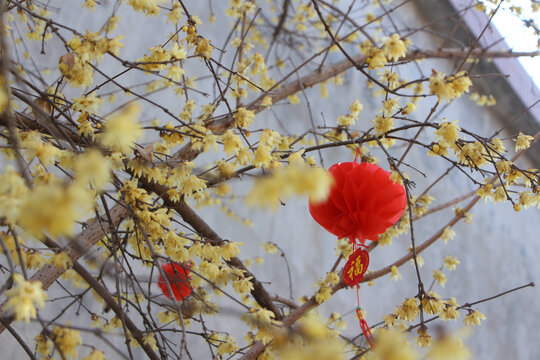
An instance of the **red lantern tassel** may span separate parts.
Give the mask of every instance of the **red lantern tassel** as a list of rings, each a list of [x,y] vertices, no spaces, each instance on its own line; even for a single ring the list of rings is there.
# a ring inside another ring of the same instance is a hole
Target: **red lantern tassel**
[[[359,285],[356,285],[357,293],[357,302],[356,313],[359,320],[359,323],[365,338],[367,342],[370,346],[372,349],[374,346],[374,340],[372,334],[368,325],[363,316],[361,306],[360,308],[359,301]]]
[[[365,320],[362,314],[362,310],[360,306],[359,295],[359,286],[357,283],[356,287],[357,293],[357,302],[356,313],[359,320],[359,323],[365,338],[367,342],[370,346],[372,348],[374,348],[374,339],[370,330],[369,326]],[[363,243],[358,244],[355,242],[353,242],[353,249],[355,252],[358,246],[358,245],[369,248],[369,247],[362,244]]]

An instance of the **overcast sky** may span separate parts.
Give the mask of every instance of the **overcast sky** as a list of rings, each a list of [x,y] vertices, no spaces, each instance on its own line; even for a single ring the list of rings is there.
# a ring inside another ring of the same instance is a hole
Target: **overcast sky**
[[[506,39],[508,45],[515,51],[524,51],[529,52],[534,51],[538,51],[538,36],[534,36],[534,30],[525,26],[522,20],[506,11],[499,11],[493,19],[495,25],[499,31]],[[540,58],[519,58],[520,61],[534,80],[537,86],[540,87]],[[522,5],[522,16],[529,19],[532,18],[536,21],[536,24],[540,24],[540,12],[533,13],[530,6],[531,0],[513,0],[514,5]]]

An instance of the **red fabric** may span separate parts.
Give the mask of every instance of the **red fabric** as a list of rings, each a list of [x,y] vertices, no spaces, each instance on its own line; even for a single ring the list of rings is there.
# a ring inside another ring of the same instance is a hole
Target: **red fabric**
[[[174,296],[177,301],[180,301],[186,298],[191,294],[192,290],[189,281],[190,276],[189,275],[190,272],[188,268],[175,263],[167,263],[162,266],[162,268],[166,274]],[[158,285],[166,297],[171,298],[171,295],[167,288],[167,285],[164,279],[160,273]]]
[[[335,180],[327,200],[321,203],[309,203],[309,209],[313,218],[328,231],[340,238],[348,237],[352,243],[357,239],[363,244],[366,239],[374,241],[378,241],[378,235],[383,233],[400,219],[407,205],[405,190],[403,186],[393,182],[390,178],[390,173],[384,170],[375,164],[350,162],[342,162],[334,165],[328,170]]]

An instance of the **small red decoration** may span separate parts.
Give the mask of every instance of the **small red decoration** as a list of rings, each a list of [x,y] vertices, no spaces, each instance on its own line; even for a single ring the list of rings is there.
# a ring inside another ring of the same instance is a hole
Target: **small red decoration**
[[[390,173],[384,170],[375,164],[350,162],[342,162],[334,165],[328,170],[335,180],[327,200],[321,203],[309,203],[309,209],[313,218],[328,231],[340,238],[348,237],[351,242],[358,240],[363,244],[367,240],[378,241],[378,236],[386,231],[386,229],[396,223],[404,212],[407,203],[404,186],[393,182],[390,178]]]
[[[190,274],[189,268],[188,270],[189,265],[182,266],[176,263],[167,263],[162,266],[162,268],[166,275],[174,296],[177,301],[180,301],[186,298],[191,294],[192,290],[189,282]],[[171,298],[171,294],[168,290],[167,285],[164,279],[160,273],[158,285],[166,297]]]
[[[363,249],[359,248],[354,253],[350,255],[348,260],[344,268],[343,273],[343,279],[345,283],[350,286],[353,286],[357,284],[362,280],[363,276],[367,269],[369,264],[369,255],[367,251]]]

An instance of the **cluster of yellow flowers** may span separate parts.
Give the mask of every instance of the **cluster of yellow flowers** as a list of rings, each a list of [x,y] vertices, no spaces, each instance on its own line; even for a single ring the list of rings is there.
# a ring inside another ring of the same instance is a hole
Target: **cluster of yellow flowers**
[[[145,15],[150,16],[155,16],[159,15],[160,11],[158,4],[162,3],[165,0],[128,0],[128,5],[130,5],[134,10],[143,12]]]
[[[430,79],[430,84],[429,86],[431,93],[436,95],[441,103],[443,99],[448,102],[461,96],[464,92],[468,92],[472,83],[466,72],[464,71],[459,72],[454,75],[447,77],[444,72],[437,72],[433,69],[433,73]]]
[[[2,183],[0,190],[0,199],[11,206],[2,208],[2,214],[9,224],[20,226],[34,236],[41,238],[43,232],[55,237],[62,235],[73,235],[75,222],[86,216],[92,207],[96,193],[102,190],[110,180],[111,163],[99,152],[91,150],[77,155],[68,150],[59,150],[49,141],[44,141],[37,132],[22,132],[18,134],[21,146],[29,160],[38,159],[40,163],[34,167],[31,173],[35,181],[30,188],[19,173],[9,166],[0,176]],[[57,177],[52,173],[46,171],[46,167],[57,162],[67,169],[73,169],[73,180],[69,182]],[[51,212],[52,207],[55,211]]]
[[[267,344],[273,340],[275,335],[279,330],[281,322],[275,320],[274,314],[270,310],[262,309],[250,308],[250,312],[243,315],[242,320],[248,324],[252,330],[258,330],[257,334],[254,336],[254,340],[263,342],[263,343]]]
[[[360,45],[360,50],[365,56],[365,61],[368,65],[368,69],[378,69],[383,67],[390,61],[396,61],[405,56],[408,48],[411,44],[411,39],[402,39],[398,34],[394,34],[383,40],[384,42],[381,48],[377,47],[367,40]]]
[[[78,352],[77,347],[81,345],[82,341],[78,330],[70,329],[68,322],[67,327],[55,326],[53,330],[53,338],[55,343],[58,347],[61,352],[66,358],[77,359],[78,357]]]
[[[339,333],[329,328],[319,316],[315,313],[311,313],[299,321],[295,332],[283,332],[278,335],[278,339],[272,349],[275,356],[279,359],[289,360],[304,359],[337,360],[344,359],[347,351],[350,351],[350,347],[339,337]]]
[[[350,127],[348,126],[354,125],[356,119],[357,121],[359,114],[363,109],[363,105],[357,100],[355,100],[351,105],[349,108],[349,114],[338,117],[337,121],[338,125],[345,127]]]
[[[89,63],[94,60],[98,62],[102,60],[104,54],[109,53],[114,55],[118,55],[120,50],[123,46],[121,42],[123,36],[119,36],[111,39],[101,36],[97,33],[88,32],[82,36],[76,35],[66,43],[73,51],[61,56],[59,62],[59,69],[64,77],[66,77],[72,86],[79,87],[85,87],[91,85],[93,81],[93,70]],[[112,30],[112,25],[106,28]]]
[[[379,235],[378,244],[384,247],[384,246],[392,244],[392,240],[402,234],[407,234],[410,224],[408,211],[405,211],[400,219],[397,223],[387,229],[384,233]]]
[[[496,103],[496,99],[491,94],[489,95],[481,95],[475,92],[470,95],[470,99],[475,102],[480,106],[494,106]]]

